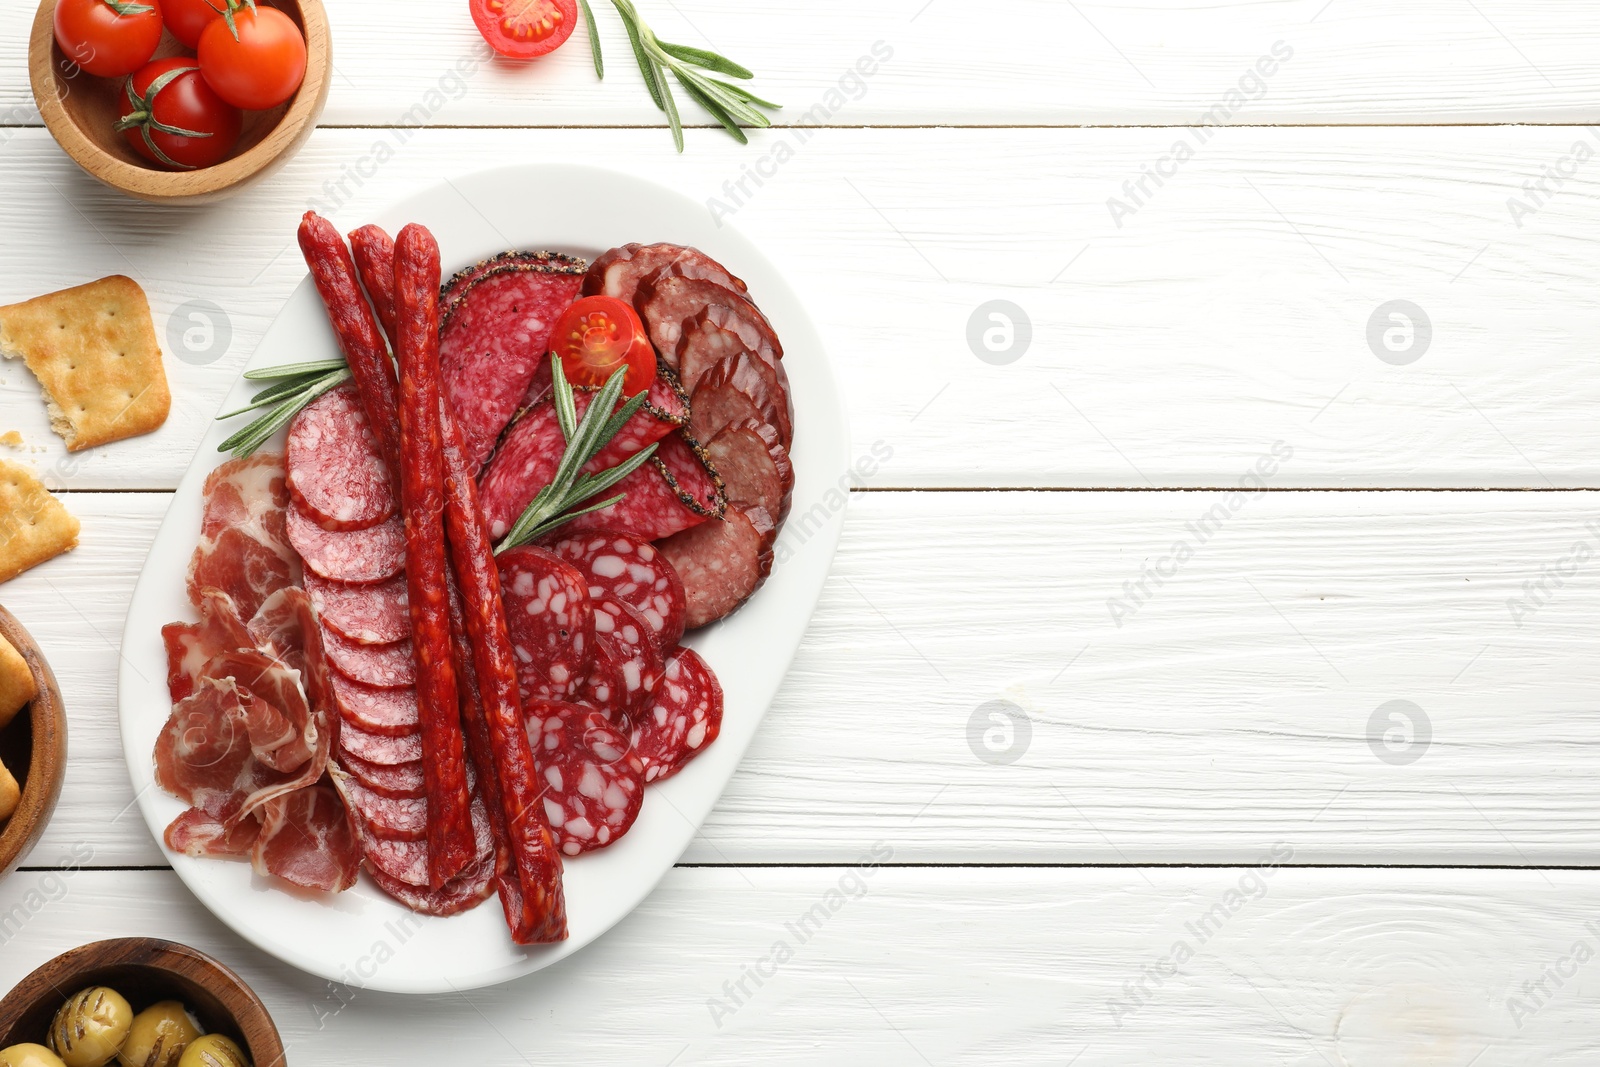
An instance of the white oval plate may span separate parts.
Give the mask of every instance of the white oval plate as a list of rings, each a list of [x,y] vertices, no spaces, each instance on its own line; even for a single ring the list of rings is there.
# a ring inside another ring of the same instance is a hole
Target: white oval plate
[[[345,229],[374,220],[394,234],[407,221],[427,224],[442,245],[446,274],[507,248],[552,249],[591,258],[607,248],[629,242],[671,241],[701,248],[745,279],[784,342],[796,413],[795,502],[769,582],[733,617],[693,634],[688,641],[715,668],[727,694],[722,736],[674,779],[647,788],[642,814],[628,836],[610,848],[565,863],[570,937],[560,945],[521,949],[511,943],[496,899],[455,919],[425,919],[396,904],[364,878],[351,892],[325,897],[294,895],[254,874],[247,863],[168,854],[174,869],[203,904],[245,939],[292,965],[335,982],[393,992],[436,993],[491,985],[539,970],[585,947],[634,909],[681,856],[734,772],[787,670],[820,594],[841,529],[850,455],[847,420],[821,340],[801,302],[766,257],[733,229],[715,225],[702,206],[657,184],[611,171],[570,165],[529,165],[480,172],[423,191],[372,220],[335,219]],[[198,537],[203,479],[223,459],[216,447],[238,422],[214,426],[178,489],[135,589],[126,625],[120,681],[120,721],[126,760],[143,814],[157,840],[184,806],[155,786],[151,752],[170,710],[160,626],[195,616],[185,594],[185,570]],[[248,364],[254,368],[325,357],[337,351],[330,325],[308,277],[291,296]],[[239,380],[221,411],[247,403],[252,383]]]

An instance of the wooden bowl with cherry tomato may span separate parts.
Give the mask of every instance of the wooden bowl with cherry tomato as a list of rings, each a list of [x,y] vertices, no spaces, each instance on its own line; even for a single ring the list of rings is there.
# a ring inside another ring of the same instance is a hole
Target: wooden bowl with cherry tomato
[[[331,86],[332,61],[328,20],[320,0],[239,0],[42,0],[32,27],[29,62],[32,91],[46,126],[68,155],[93,178],[133,197],[158,203],[203,203],[227,198],[265,176],[292,157],[314,130]]]

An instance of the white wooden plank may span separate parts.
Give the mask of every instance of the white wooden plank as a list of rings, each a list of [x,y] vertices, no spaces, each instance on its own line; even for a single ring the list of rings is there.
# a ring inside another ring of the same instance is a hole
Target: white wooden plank
[[[1585,6],[1550,0],[1536,2],[1424,0],[1399,7],[1376,0],[1280,0],[1270,3],[1169,0],[1064,4],[1043,0],[1007,0],[984,7],[981,17],[948,0],[901,0],[872,4],[819,0],[799,18],[782,5],[718,0],[641,5],[652,25],[667,39],[717,48],[758,72],[757,91],[786,105],[778,121],[793,124],[820,103],[832,124],[1191,124],[1222,119],[1213,109],[1232,90],[1241,93],[1224,122],[1240,123],[1589,121],[1600,82],[1590,58],[1600,31],[1600,17]],[[608,60],[608,77],[596,82],[584,38],[535,64],[489,63],[463,4],[444,8],[427,0],[341,0],[328,4],[334,28],[336,74],[325,123],[530,126],[663,124],[647,98],[615,14],[606,2],[596,7]],[[11,3],[0,10],[0,122],[35,121],[23,59],[35,4]],[[860,85],[841,81],[879,40],[892,57]],[[1260,81],[1251,80],[1256,63],[1276,46],[1291,57]]]
[[[1145,129],[822,131],[734,216],[779,263],[807,298],[845,383],[857,448],[890,451],[872,486],[1228,486],[1279,439],[1294,447],[1274,486],[1584,486],[1600,484],[1593,412],[1600,390],[1584,340],[1600,332],[1592,285],[1597,224],[1583,194],[1584,172],[1518,228],[1507,211],[1507,196],[1589,134],[1576,128],[1242,129],[1226,131],[1118,229],[1105,201],[1169,147],[1170,132]],[[36,130],[0,147],[0,176],[14,192],[0,210],[9,238],[0,255],[0,300],[121,270],[146,282],[170,348],[199,362],[170,359],[177,409],[161,433],[76,456],[52,476],[75,488],[172,487],[233,376],[304,269],[291,237],[299,213],[317,205],[353,227],[385,203],[452,174],[519,160],[601,157],[671,183],[697,199],[719,196],[750,157],[706,132],[683,160],[661,152],[649,131],[538,131],[511,142],[503,131],[420,132],[372,178],[334,190],[388,133],[323,130],[295,163],[253,195],[214,209],[183,213],[132,204],[87,183]],[[996,298],[1018,303],[1032,320],[1034,341],[1018,361],[1000,367],[977,358],[966,333],[979,307]],[[1382,361],[1368,345],[1369,321],[1392,299],[1417,303],[1433,323],[1429,348],[1405,367]],[[25,370],[0,366],[0,410],[55,462],[62,459]],[[231,322],[232,343],[215,362],[182,350],[183,304],[211,299]]]
[[[840,862],[863,841],[891,837],[903,860],[921,862],[1239,862],[1289,836],[1305,862],[1592,863],[1600,792],[1588,754],[1600,740],[1591,621],[1600,609],[1600,524],[1591,496],[1579,493],[1267,493],[1226,512],[1227,497],[1208,493],[857,493],[835,569],[797,661],[740,771],[687,857],[694,862]],[[157,494],[70,494],[68,504],[85,520],[84,547],[0,588],[0,597],[43,642],[65,684],[73,752],[65,796],[39,855],[52,857],[87,842],[101,865],[163,862],[131,802],[116,724],[115,671],[127,598],[165,499]],[[1174,574],[1122,620],[1117,627],[1107,602],[1154,567]],[[1188,561],[1170,559],[1175,541],[1198,541],[1186,524],[1215,531]],[[1553,573],[1564,584],[1528,598],[1521,585]],[[1411,748],[1395,700],[1415,705]]]
[[[1060,1064],[1129,1065],[1172,1061],[1175,1039],[1188,1065],[1313,1064],[1526,1065],[1587,1062],[1600,990],[1593,974],[1600,886],[1594,872],[1247,870],[991,870],[876,868],[675,870],[633,916],[573,961],[505,987],[453,996],[407,998],[329,984],[291,971],[240,941],[205,914],[169,872],[21,873],[0,886],[0,916],[31,911],[19,929],[0,933],[0,989],[56,953],[99,937],[157,933],[218,955],[250,982],[272,1012],[296,1067],[371,1062],[457,1062],[464,1053],[487,1067],[543,1063],[630,1064]],[[1195,952],[1171,973],[1164,967],[1181,941]]]

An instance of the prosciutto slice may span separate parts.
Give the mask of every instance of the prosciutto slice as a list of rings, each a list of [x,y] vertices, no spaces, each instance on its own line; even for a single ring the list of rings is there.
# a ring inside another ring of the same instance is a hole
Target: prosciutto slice
[[[228,594],[236,602],[241,617],[249,618],[271,594],[292,583],[296,556],[288,542],[286,528],[289,498],[281,455],[261,453],[245,459],[226,462],[209,475],[204,488],[205,501],[200,541],[191,558],[187,583],[190,600],[199,609],[205,591],[212,588]]]
[[[254,871],[264,876],[274,876],[304,888],[326,892],[341,892],[354,886],[361,864],[361,853],[344,803],[329,784],[319,783],[276,797],[262,806],[260,816],[261,827],[249,853]]]

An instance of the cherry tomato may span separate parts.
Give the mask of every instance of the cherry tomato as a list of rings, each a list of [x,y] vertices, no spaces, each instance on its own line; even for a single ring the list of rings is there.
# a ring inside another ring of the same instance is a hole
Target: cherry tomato
[[[635,309],[618,298],[597,295],[583,298],[568,307],[558,320],[551,334],[551,349],[561,360],[564,373],[572,385],[603,386],[618,369],[626,368],[623,389],[624,396],[632,396],[648,388],[656,376],[657,358],[646,331]]]
[[[132,73],[149,61],[159,43],[162,32],[162,15],[158,0],[60,0],[54,11],[54,31],[56,39],[66,57],[90,74],[108,77],[121,77]]]
[[[124,89],[117,128],[123,131],[133,148],[146,158],[170,169],[195,169],[211,166],[227,158],[239,140],[243,117],[240,110],[219,98],[204,81],[194,58],[175,57],[152,62],[133,75]]]
[[[556,49],[573,34],[578,20],[577,0],[470,0],[471,15],[480,33],[495,51],[508,58],[529,59],[544,55]]]
[[[227,6],[226,0],[162,0],[162,16],[168,30],[187,48],[196,49],[203,32],[212,21],[220,17]]]
[[[305,40],[298,26],[280,10],[263,6],[236,9],[232,15],[237,38],[225,19],[218,18],[206,27],[201,35],[197,50],[201,71],[207,83],[224,101],[247,110],[267,110],[285,102],[299,89],[306,69],[307,55]]]

